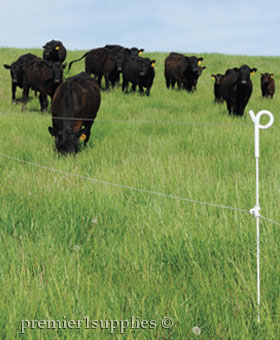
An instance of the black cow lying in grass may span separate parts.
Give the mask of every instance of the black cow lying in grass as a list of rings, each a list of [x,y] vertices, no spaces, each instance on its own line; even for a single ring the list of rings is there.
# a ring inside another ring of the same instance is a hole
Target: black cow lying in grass
[[[247,65],[244,65],[239,68],[228,69],[225,74],[221,82],[221,95],[226,101],[229,114],[233,113],[235,115],[239,116],[243,116],[245,108],[248,102],[252,92],[253,88],[252,82],[250,78],[250,74],[254,74],[257,70],[256,68],[251,68]]]
[[[85,147],[91,135],[91,127],[96,117],[100,104],[100,89],[97,81],[84,72],[83,72],[75,76],[69,78],[57,88],[52,101],[52,115],[53,127],[49,127],[50,134],[55,137],[55,143],[57,151],[64,154],[75,153],[79,150],[79,140],[84,140]]]
[[[6,64],[2,65],[5,66],[3,67],[10,70],[11,77],[12,91],[12,101],[15,102],[16,98],[16,87],[23,88],[23,83],[25,68],[26,64],[31,61],[37,58],[38,57],[34,55],[29,53],[24,55],[23,55],[10,65]]]

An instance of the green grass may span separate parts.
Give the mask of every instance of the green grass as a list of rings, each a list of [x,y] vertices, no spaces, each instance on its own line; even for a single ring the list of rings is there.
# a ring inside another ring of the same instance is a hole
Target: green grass
[[[88,181],[0,157],[0,226],[1,251],[0,260],[1,302],[0,307],[0,339],[134,339],[217,339],[280,339],[280,306],[279,227],[261,219],[261,324],[257,325],[256,304],[256,243],[255,220],[250,214],[191,203]],[[41,114],[38,99],[34,97],[27,104],[27,111],[22,115],[21,104],[11,105],[10,72],[0,67],[0,109],[1,115],[0,152],[26,161],[72,173],[123,185],[250,210],[255,204],[254,128],[247,110],[270,109],[275,117],[274,127],[280,127],[279,117],[280,97],[278,93],[280,74],[280,57],[256,57],[203,54],[206,69],[199,80],[196,93],[166,89],[163,74],[165,53],[145,53],[157,61],[155,66],[156,76],[149,98],[138,93],[123,94],[119,88],[102,93],[101,105],[88,147],[75,156],[59,157],[54,150],[54,141],[46,128],[51,125],[51,114]],[[211,75],[245,63],[259,70],[252,78],[254,90],[243,118],[228,117],[225,105],[215,105]],[[278,221],[280,195],[279,130],[271,128],[260,132],[261,144],[260,173],[260,202],[263,215]],[[123,335],[118,327],[113,336],[108,329],[86,329],[84,320],[79,329],[26,329],[24,334],[20,334],[21,320],[80,320],[87,316],[92,320],[125,320],[134,316],[136,320],[156,321],[157,327],[149,329],[126,329]],[[260,72],[274,72],[276,81],[276,94],[273,100],[262,100],[260,86]],[[41,56],[41,50],[0,49],[0,64],[10,63],[23,53],[31,52]],[[159,325],[166,315],[175,321],[171,332]],[[74,64],[67,77],[84,70],[84,60]],[[68,51],[67,62],[80,57],[85,51]],[[185,122],[215,123],[216,125],[203,125],[171,124],[171,122]],[[201,328],[201,336],[196,336],[191,330],[196,325]],[[161,124],[147,124],[142,121],[157,121]]]

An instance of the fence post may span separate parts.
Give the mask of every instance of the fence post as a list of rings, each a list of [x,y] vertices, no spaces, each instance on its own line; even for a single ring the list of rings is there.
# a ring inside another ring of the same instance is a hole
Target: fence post
[[[266,110],[259,111],[256,117],[252,109],[249,113],[253,122],[255,125],[255,147],[256,169],[256,206],[249,212],[254,215],[256,219],[257,246],[257,313],[258,323],[260,323],[260,258],[259,235],[259,220],[260,216],[259,195],[259,129],[267,129],[273,124],[274,120],[272,113]],[[262,115],[266,115],[270,118],[269,122],[265,125],[260,124],[260,119]]]

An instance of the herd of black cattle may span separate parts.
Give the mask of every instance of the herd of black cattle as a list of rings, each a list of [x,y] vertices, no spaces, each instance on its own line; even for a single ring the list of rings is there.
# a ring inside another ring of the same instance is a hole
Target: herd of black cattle
[[[100,98],[101,80],[104,75],[106,89],[120,83],[120,74],[122,74],[122,90],[128,92],[129,83],[132,83],[132,92],[138,85],[140,93],[145,91],[149,97],[155,74],[154,67],[156,60],[140,57],[144,50],[135,47],[130,49],[117,45],[106,45],[105,47],[93,49],[84,54],[81,58],[71,61],[68,68],[70,70],[73,63],[85,58],[85,71],[63,81],[63,70],[66,66],[65,60],[67,52],[61,41],[52,40],[43,45],[43,59],[29,53],[23,55],[10,65],[4,64],[5,69],[10,69],[12,85],[12,100],[16,101],[16,87],[23,88],[22,109],[24,110],[27,102],[30,88],[39,93],[41,111],[46,111],[48,104],[48,95],[53,99],[51,107],[53,127],[49,127],[50,134],[55,137],[56,149],[61,153],[76,153],[79,148],[79,140],[83,140],[85,146],[90,138],[91,127],[96,117],[100,104]],[[224,74],[212,74],[212,78],[215,79],[214,87],[215,103],[221,103],[226,102],[229,114],[242,116],[252,92],[252,82],[249,75],[257,71],[257,69],[244,65],[239,68],[228,69]],[[184,89],[188,92],[195,91],[198,79],[206,67],[199,66],[204,58],[193,56],[189,57],[179,53],[170,53],[165,60],[164,74],[167,88],[174,88],[177,83],[178,89]],[[275,90],[275,83],[273,73],[261,73],[261,88],[263,96],[273,98]]]

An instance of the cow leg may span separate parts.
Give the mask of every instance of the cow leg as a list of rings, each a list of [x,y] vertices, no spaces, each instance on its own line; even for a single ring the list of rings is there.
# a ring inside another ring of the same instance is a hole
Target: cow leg
[[[109,90],[109,84],[110,86],[109,79],[109,78],[106,74],[105,77],[105,84],[106,90]]]
[[[124,93],[126,90],[126,94],[128,91],[128,82],[126,78],[124,77],[123,76],[122,90]]]
[[[135,92],[136,90],[136,88],[137,84],[133,83],[132,84],[132,91]],[[140,92],[141,92],[141,91],[140,90]]]
[[[47,95],[43,93],[40,92],[39,99],[41,108],[41,112],[45,112],[47,111],[48,103]]]
[[[140,94],[143,94],[144,91],[142,86],[139,85],[139,90]]]
[[[166,86],[169,90],[170,86],[170,79],[166,77],[165,76],[166,80]]]
[[[100,76],[98,76],[97,80],[100,88],[101,90],[101,87],[102,75]]]
[[[176,81],[175,79],[172,79],[171,82],[172,89],[174,89]]]
[[[23,98],[22,111],[25,111],[27,99],[29,94],[29,88],[28,86],[24,86],[23,91]]]
[[[227,108],[229,115],[231,115],[232,109],[231,104],[227,99],[226,104],[227,104]]]
[[[150,94],[150,87],[147,87],[146,91],[146,95],[149,96]]]
[[[18,86],[14,83],[12,83],[12,102],[15,103],[16,99],[16,95],[15,97],[16,91],[16,86]]]

